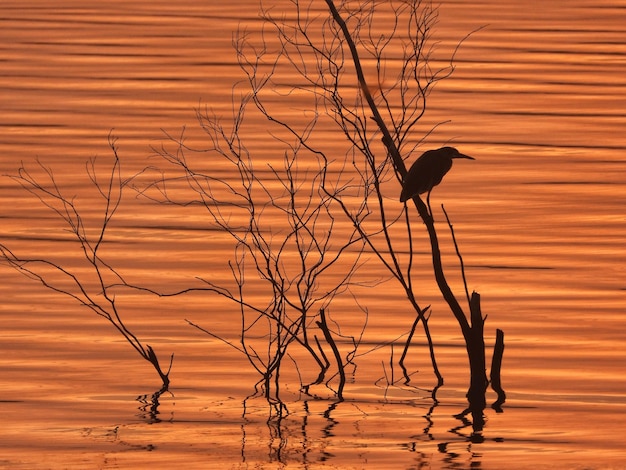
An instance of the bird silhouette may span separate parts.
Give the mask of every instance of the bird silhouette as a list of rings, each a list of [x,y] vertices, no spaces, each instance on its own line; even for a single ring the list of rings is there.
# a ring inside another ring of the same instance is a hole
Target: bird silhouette
[[[457,158],[474,159],[473,157],[462,154],[455,148],[451,147],[444,147],[434,150],[429,150],[425,152],[413,163],[404,180],[400,197],[400,202],[404,202],[420,194],[428,192],[428,200],[433,187],[441,182],[444,176],[452,167],[453,159]]]

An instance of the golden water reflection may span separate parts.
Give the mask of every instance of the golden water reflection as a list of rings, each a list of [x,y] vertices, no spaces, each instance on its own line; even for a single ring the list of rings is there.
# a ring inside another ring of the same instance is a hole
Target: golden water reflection
[[[436,32],[444,50],[481,26],[459,49],[454,77],[437,85],[420,131],[449,119],[424,142],[424,149],[451,143],[478,159],[470,165],[456,166],[432,195],[437,220],[443,222],[439,204],[445,202],[463,251],[470,287],[480,292],[487,319],[487,346],[492,348],[496,327],[506,331],[503,382],[509,398],[501,415],[489,409],[482,442],[471,442],[471,428],[455,415],[463,411],[468,377],[461,336],[432,281],[427,255],[414,279],[423,285],[421,302],[432,305],[431,326],[445,383],[435,407],[427,390],[435,384],[424,345],[418,341],[408,358],[413,388],[393,382],[402,372],[390,366],[391,344],[360,357],[340,404],[324,386],[314,390],[319,399],[301,395],[295,386],[284,388],[285,410],[251,394],[258,378],[238,353],[187,325],[186,317],[226,337],[236,337],[227,302],[201,294],[171,300],[120,292],[120,302],[134,331],[164,357],[175,352],[171,391],[151,400],[159,385],[155,374],[103,320],[0,265],[1,365],[4,382],[0,400],[4,421],[0,466],[11,468],[169,468],[184,461],[188,468],[273,468],[287,464],[310,468],[433,468],[575,466],[598,468],[625,465],[623,442],[626,382],[624,253],[625,115],[623,27],[626,5],[617,0],[599,2],[557,1],[538,7],[532,2],[486,2],[443,2]],[[151,148],[165,142],[161,129],[176,135],[185,124],[194,143],[200,139],[193,108],[209,105],[228,117],[232,84],[241,78],[231,46],[232,32],[242,23],[252,34],[260,30],[256,1],[221,6],[190,0],[175,3],[136,0],[94,3],[58,2],[54,7],[4,1],[0,45],[0,106],[0,174],[14,174],[21,161],[31,168],[36,158],[52,167],[69,194],[84,194],[84,161],[93,155],[108,158],[107,135],[113,127],[128,174],[155,162]],[[230,279],[223,263],[232,252],[229,242],[210,230],[200,211],[169,211],[138,198],[122,208],[105,254],[131,281],[174,289],[186,287],[194,276],[214,275],[218,281]],[[0,180],[1,242],[78,263],[56,221],[6,178]],[[399,290],[389,281],[380,287],[363,289],[359,296],[370,310],[364,344],[367,349],[393,340],[396,358],[413,316],[395,303]],[[345,304],[330,312],[348,331],[358,331],[365,319]],[[272,143],[260,121],[254,134],[264,155],[272,157]],[[450,248],[443,259],[453,273],[457,260]],[[380,276],[378,267],[362,272],[373,279]]]

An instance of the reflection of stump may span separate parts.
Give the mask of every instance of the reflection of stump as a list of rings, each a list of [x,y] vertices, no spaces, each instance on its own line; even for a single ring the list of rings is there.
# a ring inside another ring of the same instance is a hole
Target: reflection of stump
[[[161,395],[168,391],[168,387],[164,386],[161,389],[153,393],[149,398],[148,394],[138,396],[136,400],[142,404],[138,408],[140,412],[139,416],[144,419],[149,423],[154,423],[161,422],[159,409]]]

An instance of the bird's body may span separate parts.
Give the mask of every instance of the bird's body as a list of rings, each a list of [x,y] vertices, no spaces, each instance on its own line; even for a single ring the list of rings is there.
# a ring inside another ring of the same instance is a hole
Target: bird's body
[[[442,180],[444,176],[451,168],[453,158],[463,158],[475,160],[474,158],[460,153],[458,150],[452,147],[443,147],[439,149],[426,151],[416,160],[410,168],[404,180],[400,197],[400,202],[404,202],[420,194],[428,192],[429,194],[433,187],[439,184]]]

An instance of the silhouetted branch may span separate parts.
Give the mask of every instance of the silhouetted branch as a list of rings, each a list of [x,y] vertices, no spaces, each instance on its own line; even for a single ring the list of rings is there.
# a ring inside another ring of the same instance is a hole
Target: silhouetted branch
[[[436,281],[440,291],[459,324],[466,343],[472,375],[469,397],[472,408],[477,413],[482,413],[484,397],[483,379],[484,375],[484,340],[482,336],[482,321],[478,294],[470,299],[466,288],[466,295],[469,301],[472,325],[468,322],[468,318],[459,304],[447,281],[442,264],[439,243],[432,213],[429,209],[430,202],[428,197],[426,205],[417,194],[413,199],[420,217],[426,226],[431,246],[432,262]],[[354,38],[355,34],[351,32],[332,0],[325,0],[334,18],[349,49],[359,85],[359,89],[365,100],[382,135],[382,141],[385,146],[399,180],[404,182],[406,170],[399,146],[419,118],[420,114],[406,126],[400,127],[392,116],[389,122],[394,126],[392,132],[379,111],[379,105],[373,97],[365,77]],[[423,88],[418,86],[421,102],[425,103],[429,88],[439,80],[450,75],[454,69],[453,62],[458,46],[452,55],[449,68],[434,72],[428,68],[425,77],[415,76],[418,85],[425,84]],[[425,53],[424,45],[430,27],[434,21],[430,21],[432,16],[422,17],[422,21],[416,23],[423,28],[418,28],[417,41],[413,43],[413,50],[419,58],[428,62],[428,53]],[[382,90],[382,105],[389,109],[390,105]],[[410,283],[406,282],[410,300],[416,305],[415,300],[411,296]],[[379,184],[375,181],[376,192],[380,194]],[[414,3],[407,8],[417,11]],[[465,273],[462,266],[462,273],[466,287]],[[407,231],[410,237],[411,231],[407,223]],[[362,145],[361,150],[370,148]],[[405,76],[401,74],[400,84]],[[407,101],[401,101],[403,108]],[[406,96],[406,92],[401,92],[402,97]],[[374,160],[366,154],[367,159]],[[382,83],[379,77],[378,84]],[[416,308],[419,313],[422,309]]]
[[[504,332],[500,329],[496,329],[496,340],[493,353],[490,376],[492,389],[496,392],[498,397],[496,401],[492,404],[492,408],[498,412],[502,412],[501,405],[506,401],[506,394],[501,383],[501,370],[504,351]]]
[[[126,325],[119,311],[114,288],[128,285],[120,273],[103,259],[100,253],[102,245],[113,218],[121,204],[123,193],[130,180],[122,178],[119,158],[116,143],[117,139],[109,134],[109,145],[113,153],[113,162],[103,181],[100,180],[95,159],[89,160],[86,165],[88,177],[102,203],[100,223],[92,224],[86,220],[73,197],[66,196],[57,182],[52,170],[39,163],[39,169],[44,173],[44,178],[37,177],[22,165],[18,170],[18,174],[12,178],[55,214],[64,224],[65,228],[79,244],[81,256],[87,264],[89,274],[84,274],[80,268],[66,267],[61,263],[47,258],[21,256],[12,251],[5,244],[0,244],[1,260],[24,275],[39,282],[48,289],[71,298],[107,320],[146,361],[150,362],[162,380],[164,389],[169,386],[169,374],[172,366],[173,354],[167,371],[162,370],[158,357],[151,346],[145,345]]]
[[[465,271],[465,267],[462,255],[461,255],[456,238],[453,226],[451,222],[443,204],[441,206],[451,233],[452,240],[455,248],[455,251],[459,260],[460,267],[460,271],[465,291],[468,304],[470,304],[470,298],[468,286]]]
[[[337,391],[337,396],[339,400],[343,400],[343,391],[346,380],[344,364],[336,344],[328,327],[325,314],[324,309],[320,309],[319,314],[320,319],[317,324],[322,331],[327,342],[331,348],[337,364],[339,377],[340,377],[339,383]]]
[[[188,207],[193,202],[203,209],[217,228],[232,239],[235,251],[228,264],[232,277],[231,285],[198,277],[205,285],[167,293],[137,285],[137,289],[163,296],[172,296],[195,291],[213,292],[233,302],[239,311],[241,328],[238,344],[188,320],[192,325],[240,351],[263,377],[266,394],[270,385],[277,392],[281,364],[292,343],[302,346],[319,367],[322,375],[327,367],[316,344],[310,342],[308,328],[316,322],[318,310],[329,305],[335,297],[348,291],[360,262],[363,240],[357,230],[336,225],[332,195],[320,190],[326,177],[328,162],[323,152],[314,150],[307,141],[316,124],[316,117],[302,130],[275,117],[264,106],[260,96],[271,75],[264,75],[261,70],[262,53],[258,50],[249,56],[244,53],[245,36],[239,38],[236,45],[241,66],[246,71],[251,91],[234,111],[234,118],[230,128],[226,128],[214,114],[198,113],[201,125],[209,140],[209,149],[197,150],[186,144],[182,135],[174,140],[175,152],[162,147],[156,151],[173,167],[167,171],[179,170],[177,176],[164,175],[147,188],[140,188],[140,193],[158,202]],[[279,129],[272,133],[276,145],[284,147],[282,165],[255,162],[251,151],[243,144],[244,116],[250,104]],[[212,164],[230,169],[235,178],[228,181],[197,169],[204,167],[199,157],[210,156]],[[183,181],[192,194],[183,200],[183,192],[177,190],[175,199],[168,187]],[[255,286],[249,286],[250,278],[255,280]]]

